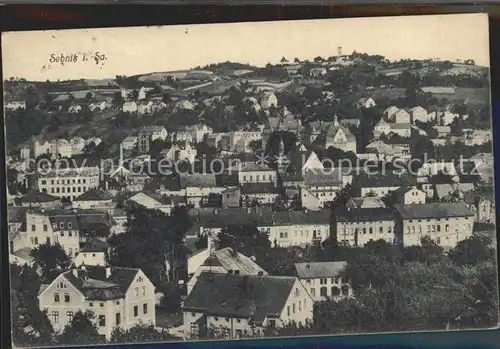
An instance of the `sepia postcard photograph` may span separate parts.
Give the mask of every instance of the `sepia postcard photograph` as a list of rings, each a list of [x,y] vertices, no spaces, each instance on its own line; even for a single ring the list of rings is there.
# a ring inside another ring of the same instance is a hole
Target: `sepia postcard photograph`
[[[86,346],[101,344],[215,340],[478,329],[498,328],[498,290],[496,213],[493,161],[488,20],[487,14],[463,14],[140,27],[10,32],[2,33],[7,221],[9,258],[12,339],[14,347]]]

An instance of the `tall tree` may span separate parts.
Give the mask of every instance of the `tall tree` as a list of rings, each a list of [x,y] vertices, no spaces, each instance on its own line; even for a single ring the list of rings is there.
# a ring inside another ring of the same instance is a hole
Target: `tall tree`
[[[68,256],[63,248],[57,243],[53,245],[45,243],[47,244],[42,244],[35,248],[31,251],[31,255],[34,259],[34,265],[41,270],[42,278],[43,281],[50,281],[54,277],[62,270],[66,269],[70,266],[71,260]]]
[[[66,325],[62,333],[57,338],[58,343],[61,345],[73,346],[74,345],[87,345],[104,344],[105,342],[99,334],[94,313],[87,311],[83,312],[78,310],[74,315],[74,316],[70,324]]]

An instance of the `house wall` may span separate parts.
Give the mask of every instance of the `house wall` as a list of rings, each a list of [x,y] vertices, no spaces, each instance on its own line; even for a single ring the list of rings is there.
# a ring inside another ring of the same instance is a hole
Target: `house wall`
[[[317,224],[304,224],[282,225],[277,225],[272,229],[270,230],[269,239],[273,245],[275,240],[278,246],[284,247],[302,245],[307,244],[312,245],[314,237],[320,241],[323,241],[330,236],[330,223],[319,223]]]
[[[423,191],[416,189],[411,189],[411,190],[405,193],[404,196],[404,200],[403,204],[422,204],[426,202],[426,195]]]
[[[398,240],[402,236],[402,241],[405,246],[420,245],[420,239],[424,236],[429,236],[440,245],[443,247],[454,247],[458,242],[472,236],[474,216],[469,217],[432,218],[428,219],[406,219],[402,220],[402,231],[398,231]]]
[[[138,271],[134,281],[130,286],[126,294],[126,305],[124,311],[124,325],[130,327],[141,322],[145,324],[156,324],[155,309],[155,287],[142,271]],[[144,314],[144,304],[147,304],[147,312]],[[137,316],[134,315],[134,308],[137,307]]]
[[[99,186],[100,177],[98,173],[97,175],[85,176],[81,175],[60,177],[44,177],[38,178],[37,184],[39,190],[57,197],[67,197],[71,200],[79,196],[92,188],[95,188]]]
[[[340,276],[336,275],[330,275],[332,276],[321,278],[307,278],[299,279],[311,297],[315,302],[328,300],[329,299],[336,301],[349,297],[353,296],[352,288],[349,283],[345,283]],[[347,294],[342,288],[342,286],[346,286]],[[339,291],[338,295],[333,291]]]
[[[104,252],[81,252],[77,254],[77,255],[73,260],[76,266],[86,265],[87,266],[105,266],[107,265],[106,260],[106,256]]]
[[[72,204],[72,208],[87,209],[95,209],[108,210],[114,207],[115,206],[112,200],[88,200],[84,201],[73,201]]]
[[[68,256],[72,258],[79,252],[80,248],[79,243],[80,239],[78,230],[72,229],[66,227],[65,230],[59,230],[60,228],[58,227],[54,235],[54,242],[58,242],[65,251]]]
[[[276,171],[247,171],[243,172],[238,172],[238,179],[240,184],[249,183],[276,183],[277,174]]]
[[[26,232],[25,239],[23,247],[35,248],[42,244],[49,243],[53,243],[54,237],[54,232],[48,216],[31,213],[26,213]]]
[[[62,331],[66,325],[70,323],[70,319],[67,313],[70,312],[74,314],[80,310],[85,311],[87,308],[84,295],[69,282],[67,280],[63,275],[59,275],[38,297],[40,311],[47,310],[47,315],[53,327],[55,332]],[[59,301],[55,302],[55,294],[59,294]],[[65,294],[69,295],[69,302],[65,302]]]
[[[242,197],[242,206],[246,206],[247,200],[249,205],[253,202],[252,201],[256,200],[261,204],[272,204],[279,196],[279,194],[271,193],[254,193],[252,194],[243,194]]]
[[[227,193],[223,193],[222,196],[222,206],[225,207],[240,207],[240,203],[241,193],[239,190],[235,190]]]
[[[400,186],[394,186],[390,187],[363,187],[358,189],[360,189],[359,196],[363,197],[368,196],[369,193],[373,193],[378,197],[382,197],[386,195],[391,191],[393,191],[400,188]]]
[[[304,324],[309,321],[313,321],[313,300],[305,288],[300,281],[296,278],[294,285],[291,292],[288,296],[287,300],[280,316],[281,325],[294,321],[298,324]]]
[[[336,229],[337,241],[351,246],[363,246],[371,240],[376,241],[381,239],[393,244],[395,235],[395,221],[391,220],[385,221],[344,222],[337,222]]]

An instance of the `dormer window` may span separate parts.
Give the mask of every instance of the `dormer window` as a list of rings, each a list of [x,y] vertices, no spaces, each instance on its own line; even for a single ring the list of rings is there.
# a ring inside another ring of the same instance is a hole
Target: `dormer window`
[[[64,222],[61,222],[60,225],[60,229],[64,229]]]
[[[72,227],[72,222],[68,222],[68,229],[71,229]]]

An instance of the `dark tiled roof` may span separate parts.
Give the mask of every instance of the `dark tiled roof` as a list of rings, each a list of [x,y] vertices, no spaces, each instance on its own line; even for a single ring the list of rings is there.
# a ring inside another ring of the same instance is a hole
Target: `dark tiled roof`
[[[338,276],[340,272],[344,269],[348,262],[342,261],[335,261],[333,262],[323,262],[301,263],[295,263],[295,267],[297,275],[300,279],[309,278],[327,278],[331,277]]]
[[[80,252],[84,253],[85,252],[107,252],[109,248],[109,245],[105,242],[99,239],[93,238],[88,241],[87,242],[81,250]]]
[[[274,219],[276,225],[300,225],[321,224],[325,224],[330,223],[331,219],[331,210],[323,210],[321,211],[310,211],[306,212],[300,211],[281,211],[275,212]]]
[[[364,173],[354,177],[352,185],[353,187],[366,188],[384,187],[407,186],[415,186],[417,183],[416,178],[408,173],[396,174],[391,173],[381,174],[368,174]]]
[[[74,199],[74,201],[103,201],[112,200],[114,196],[110,193],[101,189],[93,188]]]
[[[109,300],[123,298],[136,276],[139,270],[134,268],[112,267],[109,277],[106,277],[106,267],[87,267],[83,270],[78,270],[78,277],[73,274],[74,270],[71,270],[64,273],[65,278],[83,293],[88,300]]]
[[[197,282],[191,292],[185,300],[183,308],[187,310],[197,310],[212,315],[249,318],[252,323],[261,324],[266,317],[279,317],[293,288],[296,278],[292,277],[236,275],[232,274],[219,274],[204,272],[198,278]]]
[[[401,205],[396,208],[403,219],[416,219],[439,218],[464,217],[465,216],[474,216],[474,213],[468,208],[466,204],[462,202],[456,203],[440,203],[418,204]]]
[[[204,227],[211,228],[220,228],[228,226],[237,226],[241,225],[246,226],[251,226],[255,225],[260,226],[269,226],[273,225],[272,210],[268,207],[242,208],[236,208],[212,209],[199,209],[199,224]]]
[[[57,197],[53,196],[49,194],[43,193],[36,190],[32,190],[27,193],[27,194],[23,196],[21,201],[23,202],[30,203],[38,203],[49,202],[57,201],[61,200]]]
[[[265,193],[274,194],[278,193],[278,189],[275,187],[273,183],[245,183],[241,185],[241,191],[243,195],[248,194],[256,194]]]
[[[336,220],[339,222],[364,222],[383,221],[394,220],[395,216],[392,210],[388,208],[384,207],[366,208],[360,208],[350,209],[344,207],[336,209],[335,214]]]
[[[180,177],[181,186],[182,188],[191,187],[215,187],[216,185],[216,179],[214,174],[192,174],[188,175],[184,175]]]

